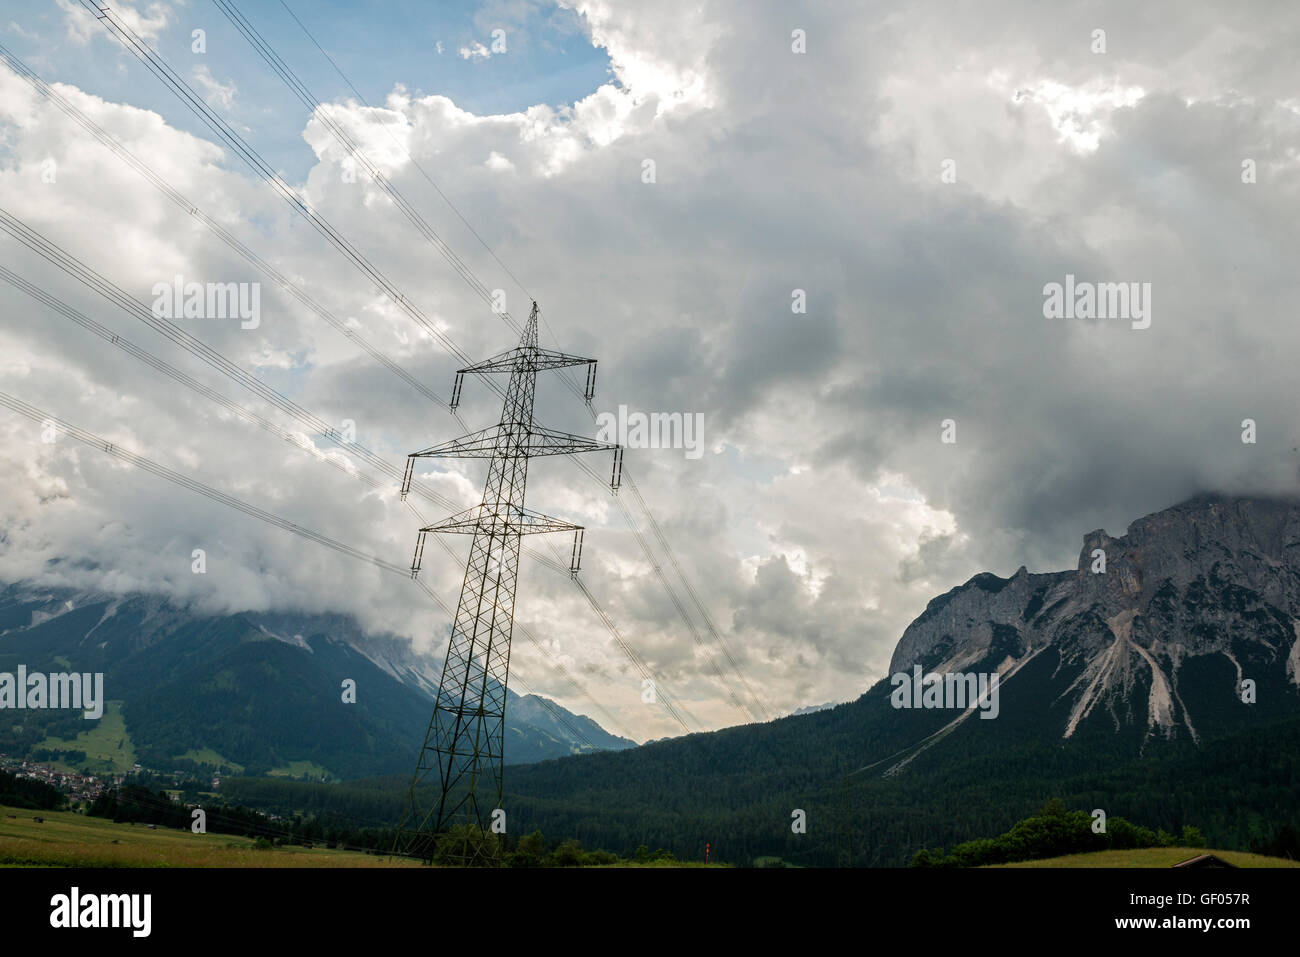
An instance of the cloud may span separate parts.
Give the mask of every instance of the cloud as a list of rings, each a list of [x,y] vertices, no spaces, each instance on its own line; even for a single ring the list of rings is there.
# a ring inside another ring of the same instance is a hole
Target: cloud
[[[25,39],[32,40],[38,39],[38,35],[25,29],[15,21],[10,20],[5,27],[5,32]]]
[[[170,23],[173,4],[165,2],[151,2],[143,6],[138,3],[116,2],[111,5],[113,11],[129,29],[146,41],[155,40]],[[64,15],[67,38],[76,45],[85,46],[99,30],[93,13],[77,0],[54,0]]]
[[[1300,332],[1292,321],[1300,122],[1287,40],[1300,15],[1251,4],[1227,26],[1210,5],[1109,5],[1078,11],[1002,2],[969,9],[939,2],[793,13],[778,4],[572,3],[575,17],[610,58],[612,78],[573,104],[478,116],[440,95],[395,85],[381,108],[338,101],[327,108],[517,317],[527,313],[526,296],[430,188],[427,173],[545,309],[547,344],[600,358],[596,409],[704,413],[705,456],[689,460],[682,450],[629,450],[626,463],[699,597],[762,697],[776,709],[851,697],[884,673],[894,642],[929,599],[980,571],[1054,570],[1074,563],[1084,531],[1123,524],[1201,490],[1292,490],[1300,437],[1288,418]],[[3,415],[0,577],[47,576],[89,587],[160,589],[210,606],[342,610],[438,649],[447,623],[408,582],[266,528],[69,443],[43,444],[32,424]],[[377,491],[232,418],[0,284],[0,388],[283,516],[401,564],[409,558],[418,522],[389,487]],[[5,206],[138,296],[177,272],[201,281],[252,282],[260,276],[8,74],[0,74]],[[149,111],[61,88],[183,192],[442,396],[458,365],[227,154]],[[586,525],[583,578],[625,635],[704,724],[742,721],[681,614],[708,646],[712,636],[665,555],[647,559],[621,511],[640,512],[628,489],[616,501],[564,460],[540,459],[529,470],[529,505]],[[194,333],[329,421],[353,420],[360,440],[392,462],[460,431],[457,424],[278,290],[265,287],[259,328],[209,322]],[[365,176],[345,177],[344,154],[315,119],[302,132],[316,156],[304,194],[472,357],[510,346],[512,336]],[[570,582],[528,559],[521,578],[518,613],[630,728],[649,737],[676,727],[640,700],[640,680]],[[1070,273],[1092,282],[1151,282],[1153,325],[1043,318],[1043,288]],[[279,422],[268,409],[5,239],[7,262],[93,317]],[[538,420],[554,427],[593,433],[583,407],[548,377],[538,389]],[[424,478],[457,503],[472,505],[484,480],[481,467],[429,463]],[[446,600],[458,594],[463,541],[454,560],[430,545],[423,575]],[[515,645],[526,679],[577,708],[526,640]],[[464,415],[472,428],[497,420],[492,392],[467,382]],[[209,549],[208,576],[189,573],[192,548]],[[1242,445],[1241,420],[1258,421],[1259,443]],[[1110,52],[1093,55],[1088,42],[1100,23]],[[807,54],[791,52],[793,28],[807,31]],[[44,159],[57,160],[57,183],[41,182]],[[956,420],[956,444],[940,441],[943,420]],[[654,564],[677,586],[676,602],[664,592]],[[1245,159],[1257,163],[1257,183],[1241,182]],[[807,313],[791,312],[793,290],[805,292]]]
[[[234,108],[237,89],[234,83],[222,84],[214,78],[208,64],[196,64],[191,71],[191,78],[198,85],[199,89],[208,105],[226,112],[230,111]]]
[[[491,51],[481,43],[477,42],[473,42],[468,46],[463,46],[459,48],[458,52],[461,58],[467,60],[485,60],[489,58],[493,55]]]

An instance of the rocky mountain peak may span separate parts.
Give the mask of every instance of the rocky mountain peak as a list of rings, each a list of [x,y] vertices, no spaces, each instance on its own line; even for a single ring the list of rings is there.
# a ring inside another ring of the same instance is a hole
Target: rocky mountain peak
[[[1294,707],[1300,674],[1300,501],[1204,495],[1137,520],[1117,539],[1101,528],[1085,535],[1075,570],[1044,574],[1029,573],[1023,566],[1008,580],[984,573],[934,600],[904,632],[891,659],[890,673],[906,671],[916,664],[936,673],[996,669],[1007,679],[1036,656],[1048,654],[1056,661],[1055,679],[1061,682],[1060,734],[1068,738],[1093,716],[1108,715],[1117,727],[1145,719],[1148,733],[1197,737],[1197,711],[1215,712],[1242,698],[1243,680],[1269,684],[1273,694],[1290,694]],[[1206,703],[1182,693],[1194,684],[1197,697],[1222,696]]]

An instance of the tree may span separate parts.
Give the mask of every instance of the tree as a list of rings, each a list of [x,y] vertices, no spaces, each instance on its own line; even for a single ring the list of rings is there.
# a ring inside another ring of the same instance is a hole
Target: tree
[[[563,842],[556,850],[552,858],[555,866],[565,867],[580,866],[583,861],[583,854],[580,843],[575,839],[570,839]]]
[[[537,867],[542,866],[545,856],[545,840],[542,831],[538,830],[530,834],[520,838],[514,852],[507,857],[507,864],[512,867]]]

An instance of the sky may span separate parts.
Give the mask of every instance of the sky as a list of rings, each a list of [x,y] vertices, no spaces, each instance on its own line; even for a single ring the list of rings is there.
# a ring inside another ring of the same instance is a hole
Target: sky
[[[855,697],[884,675],[895,642],[929,600],[978,574],[1074,568],[1085,532],[1111,531],[1199,492],[1293,494],[1300,443],[1293,415],[1300,112],[1299,9],[1288,3],[1087,3],[622,3],[526,0],[457,4],[243,0],[235,5],[325,107],[315,117],[265,65],[214,2],[112,2],[111,7],[465,354],[481,359],[514,345],[514,334],[366,175],[355,176],[321,116],[340,125],[481,282],[521,318],[535,296],[544,311],[543,345],[600,360],[595,412],[687,413],[703,424],[699,448],[630,448],[624,462],[672,550],[670,559],[627,488],[617,501],[569,461],[539,458],[529,469],[528,506],[586,526],[582,579],[611,621],[701,729]],[[275,609],[344,612],[440,655],[449,622],[412,583],[232,511],[0,409],[0,578],[114,593],[161,592],[205,612]],[[159,282],[262,283],[260,322],[181,316],[177,324],[317,416],[355,426],[357,440],[400,468],[407,453],[461,433],[452,417],[251,268],[202,225],[0,64],[0,206],[148,305]],[[403,566],[420,525],[388,479],[304,432],[340,469],[254,428],[0,281],[0,391],[255,506]],[[459,361],[384,296],[176,99],[75,0],[0,0],[0,42],[167,182],[437,395],[446,398]],[[569,578],[525,558],[516,613],[550,652],[516,640],[511,673],[576,711],[593,711],[552,666],[558,660],[637,741],[680,732]],[[3,234],[0,264],[224,396],[290,429],[298,426]],[[1048,315],[1050,284],[1124,284],[1134,297],[1116,316]],[[482,493],[483,463],[422,461],[420,479],[466,508]],[[537,420],[592,436],[592,417],[552,374],[539,382]],[[431,547],[421,578],[454,605],[463,567]],[[470,380],[461,413],[469,429],[496,422],[499,398]],[[727,645],[724,653],[681,584],[676,560]],[[550,558],[569,542],[530,541]],[[358,482],[346,469],[381,477],[382,489]]]

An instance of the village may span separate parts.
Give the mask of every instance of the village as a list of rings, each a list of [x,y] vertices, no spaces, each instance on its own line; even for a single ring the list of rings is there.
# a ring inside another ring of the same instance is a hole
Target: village
[[[192,774],[181,771],[165,772],[151,771],[136,763],[127,773],[89,775],[74,771],[64,771],[33,759],[0,753],[0,769],[21,778],[39,781],[54,787],[66,795],[72,804],[91,805],[103,791],[145,778],[153,788],[173,786],[183,787],[194,783]],[[210,787],[214,792],[220,788],[220,777],[211,777]]]

